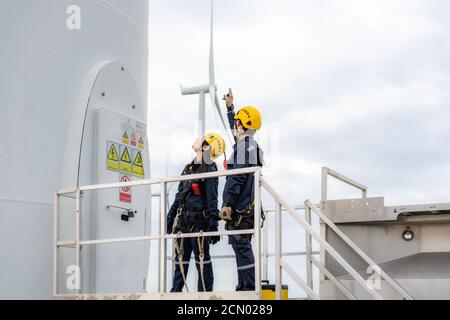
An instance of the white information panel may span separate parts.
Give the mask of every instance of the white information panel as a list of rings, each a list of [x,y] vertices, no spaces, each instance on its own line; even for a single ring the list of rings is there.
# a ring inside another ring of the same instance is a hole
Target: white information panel
[[[146,124],[115,111],[101,107],[96,112],[98,130],[97,135],[97,180],[103,183],[141,180],[149,177],[149,156],[146,132]],[[123,237],[132,237],[146,235],[150,232],[150,212],[151,194],[149,186],[119,188],[97,191],[96,199],[97,215],[95,221],[96,239],[104,239]],[[141,241],[97,245],[95,255],[95,292],[102,293],[143,292],[147,272],[149,252],[149,243]]]

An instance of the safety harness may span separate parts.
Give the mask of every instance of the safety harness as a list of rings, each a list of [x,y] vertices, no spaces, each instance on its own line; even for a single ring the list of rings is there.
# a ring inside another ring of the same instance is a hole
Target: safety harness
[[[203,287],[203,291],[206,292],[206,287],[204,277],[204,237],[203,232],[201,229],[199,237],[197,238],[197,242],[199,250],[199,258],[200,274]]]
[[[230,221],[227,222],[225,228],[228,230],[238,230],[247,229],[251,227],[251,225],[247,223],[243,223],[243,219],[247,217],[254,217],[254,206],[255,202],[253,199],[246,208],[241,210],[235,209],[233,213],[237,215],[237,219],[233,223]],[[260,156],[261,149],[256,142],[256,148],[257,166],[263,167],[263,163]],[[261,229],[264,225],[265,215],[262,209],[261,212]],[[236,162],[237,152],[237,145],[235,143],[233,157],[234,155],[234,163]],[[245,143],[246,149],[249,142],[249,137],[245,137]],[[235,235],[238,241],[244,235]],[[251,235],[246,235],[247,237],[251,237]]]
[[[187,292],[189,292],[189,289],[187,284],[186,277],[184,269],[184,263],[183,259],[184,255],[184,246],[183,239],[180,238],[181,233],[182,234],[181,230],[179,233],[178,231],[177,237],[175,240],[174,244],[178,257],[180,269],[185,287],[186,287]]]
[[[182,197],[172,226],[172,233],[177,233],[177,237],[174,244],[178,257],[181,272],[184,284],[186,288],[187,292],[189,292],[188,286],[186,280],[186,276],[184,268],[184,263],[183,259],[184,255],[184,247],[183,242],[180,236],[183,232],[183,230],[189,233],[194,233],[196,228],[194,224],[188,227],[189,222],[195,219],[202,218],[207,221],[209,217],[209,210],[193,211],[185,210],[184,206],[187,195],[191,190],[197,196],[201,196],[201,191],[200,184],[194,181],[188,180],[185,187],[181,193]],[[204,245],[204,239],[203,230],[199,230],[199,235],[197,239],[197,242],[199,250],[199,255],[200,275],[204,291],[206,292],[206,287],[204,277],[204,258],[205,254]],[[190,174],[194,173],[192,164],[184,172],[184,174]],[[187,228],[182,228],[184,224]]]

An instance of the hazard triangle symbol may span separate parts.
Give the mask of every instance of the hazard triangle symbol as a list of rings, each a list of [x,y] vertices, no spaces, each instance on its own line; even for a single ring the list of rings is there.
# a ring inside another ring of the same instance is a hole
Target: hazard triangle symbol
[[[142,159],[141,152],[138,152],[134,162],[135,167],[136,166],[143,167],[143,163]]]
[[[130,154],[129,156],[128,148],[125,148],[123,152],[121,157],[121,161],[129,163],[131,163]]]
[[[118,161],[119,159],[117,152],[117,151],[114,144],[111,144],[111,146],[107,156],[109,160]]]

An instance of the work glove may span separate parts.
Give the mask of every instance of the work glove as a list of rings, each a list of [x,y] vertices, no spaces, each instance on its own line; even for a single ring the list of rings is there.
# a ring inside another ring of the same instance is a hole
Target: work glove
[[[227,221],[231,221],[232,209],[232,208],[228,206],[223,206],[219,214],[219,217],[223,220]]]
[[[210,236],[208,240],[209,244],[213,245],[220,241],[220,236]],[[209,226],[208,229],[209,232],[213,232],[218,231],[218,227],[216,226]]]
[[[223,99],[224,101],[225,99],[227,109],[228,111],[229,112],[233,110],[233,101],[234,99],[233,94],[231,88],[229,88],[229,90],[228,94],[224,94]]]

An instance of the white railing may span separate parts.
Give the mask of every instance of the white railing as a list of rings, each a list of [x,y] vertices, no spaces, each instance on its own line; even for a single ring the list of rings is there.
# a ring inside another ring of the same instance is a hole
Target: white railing
[[[362,287],[369,294],[376,299],[382,299],[381,295],[367,283],[351,265],[328,243],[323,236],[314,230],[311,223],[311,212],[317,214],[321,220],[321,224],[329,227],[370,265],[405,299],[413,299],[410,295],[386,274],[332,222],[325,215],[318,207],[307,200],[304,206],[295,209],[287,204],[262,177],[259,167],[248,168],[164,178],[86,186],[67,190],[57,191],[54,196],[54,269],[53,288],[54,296],[58,298],[58,247],[69,247],[75,249],[75,264],[80,268],[80,252],[81,246],[123,242],[142,241],[159,241],[159,295],[167,294],[166,286],[167,240],[171,239],[204,236],[216,236],[246,234],[253,234],[255,243],[254,249],[255,261],[255,295],[261,298],[261,280],[263,275],[268,280],[268,256],[275,256],[275,278],[276,298],[281,300],[282,292],[282,275],[284,271],[296,282],[311,299],[319,299],[318,295],[313,289],[313,280],[312,273],[313,265],[319,269],[320,274],[330,279],[343,293],[349,299],[357,298],[325,268],[325,264],[314,257],[317,253],[312,251],[312,239],[316,240],[320,245],[321,252],[328,252]],[[267,211],[275,213],[275,251],[272,255],[268,251],[268,230],[267,225],[264,234],[264,252],[261,252],[261,214],[254,214],[254,228],[244,230],[207,232],[199,233],[187,233],[178,235],[166,234],[167,190],[166,185],[170,183],[194,179],[202,179],[235,175],[238,174],[254,174],[254,183],[255,213],[261,212],[261,192],[263,188],[275,201],[275,208]],[[116,188],[152,185],[160,184],[160,223],[158,235],[106,239],[84,240],[80,239],[81,196],[83,192]],[[306,240],[306,248],[305,252],[283,253],[282,246],[282,216],[284,211],[288,212],[300,225],[305,230]],[[59,205],[61,197],[71,198],[75,200],[75,240],[58,240],[58,229]],[[307,278],[305,282],[283,257],[290,255],[302,255],[306,255],[306,262]],[[330,174],[362,190],[364,198],[368,188],[325,167],[321,173]],[[322,177],[322,201],[326,200],[326,178]],[[301,217],[295,210],[305,209],[305,218]],[[260,271],[263,266],[264,274]],[[232,256],[223,256],[227,258]]]
[[[319,216],[321,224],[321,238],[326,239],[327,227],[331,229],[337,235],[355,252],[370,266],[372,266],[375,272],[391,286],[394,290],[398,292],[403,299],[412,300],[413,298],[409,293],[390,277],[366,254],[328,218],[324,212],[325,208],[325,204],[328,198],[328,176],[332,176],[338,180],[359,190],[362,192],[362,199],[366,199],[368,188],[364,185],[333,170],[327,167],[322,167],[321,200],[322,211],[308,200],[305,203],[307,221],[311,216],[311,212],[315,213]],[[312,256],[307,266],[308,274],[310,278],[310,271],[313,264],[323,271],[321,273],[322,281],[326,275],[341,291],[346,296],[351,299],[354,298],[348,290],[341,284],[337,280],[325,267],[325,247],[321,247],[321,261],[318,261]],[[367,283],[357,274],[346,269],[353,278],[364,287],[367,287]],[[307,251],[311,250],[310,245],[308,246],[311,242],[310,234],[307,238]],[[369,290],[370,294],[375,297],[372,292]]]
[[[205,236],[216,236],[246,234],[253,234],[255,239],[255,257],[261,257],[260,228],[256,227],[252,229],[229,231],[223,231],[196,233],[186,233],[178,235],[172,234],[166,234],[166,214],[167,208],[166,203],[167,199],[166,195],[167,191],[166,187],[168,183],[184,181],[194,179],[203,179],[243,174],[254,174],[254,182],[255,212],[261,212],[260,183],[260,167],[248,168],[213,172],[157,179],[151,179],[118,183],[114,183],[86,186],[58,191],[54,195],[54,238],[53,271],[53,293],[55,297],[61,296],[58,293],[58,247],[69,247],[75,249],[75,266],[80,267],[80,252],[81,246],[123,242],[142,241],[151,241],[158,240],[160,244],[159,256],[159,294],[166,294],[166,270],[167,250],[166,241],[170,239]],[[159,235],[115,238],[90,240],[80,240],[81,230],[80,218],[81,214],[81,194],[88,191],[102,190],[126,187],[133,187],[151,185],[155,185],[160,184],[160,229]],[[58,240],[59,211],[60,197],[70,198],[75,200],[75,240]],[[255,258],[255,294],[260,297],[261,293],[261,267],[260,258]],[[254,214],[254,226],[260,226],[261,214]]]

